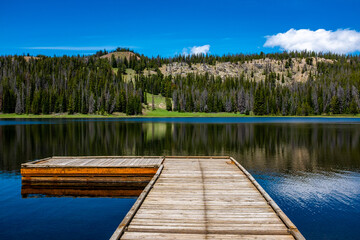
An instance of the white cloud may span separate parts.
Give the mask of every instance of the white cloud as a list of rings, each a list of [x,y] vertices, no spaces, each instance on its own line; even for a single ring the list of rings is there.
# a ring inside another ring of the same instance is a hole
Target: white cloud
[[[210,47],[210,45],[204,45],[202,46],[195,46],[188,48],[184,48],[182,54],[185,55],[190,55],[188,54],[192,55],[205,54],[209,53]]]
[[[208,53],[210,49],[210,45],[204,45],[202,46],[196,46],[192,47],[190,53],[193,54],[197,55],[198,54],[206,54]]]
[[[307,29],[301,29],[299,30],[291,29],[284,33],[279,33],[275,35],[266,36],[267,39],[263,47],[274,47],[279,46],[282,50],[292,51],[299,50],[297,51],[305,50],[319,52],[330,52],[342,54],[350,53],[360,51],[360,33],[354,30],[344,29],[339,29],[335,31],[320,29],[314,31]]]

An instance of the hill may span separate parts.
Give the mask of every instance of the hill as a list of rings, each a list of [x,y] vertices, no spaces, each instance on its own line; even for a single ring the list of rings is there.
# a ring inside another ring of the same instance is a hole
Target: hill
[[[99,58],[105,58],[111,60],[112,56],[116,57],[114,58],[116,59],[121,58],[119,59],[123,59],[125,58],[129,61],[131,57],[137,56],[135,57],[137,58],[135,59],[140,60],[140,57],[135,54],[134,52],[127,51],[125,52],[112,52],[102,56]]]

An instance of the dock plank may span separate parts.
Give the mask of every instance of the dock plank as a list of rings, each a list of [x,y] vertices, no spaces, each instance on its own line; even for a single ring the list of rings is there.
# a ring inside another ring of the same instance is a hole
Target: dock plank
[[[229,239],[234,240],[273,240],[290,240],[294,238],[289,235],[240,235],[220,234],[222,235],[216,234],[192,234],[170,233],[163,233],[129,232],[125,232],[124,236],[120,239],[127,240],[137,240],[141,239],[146,240],[152,239],[165,240],[203,240],[212,239],[216,240],[220,239],[225,240]]]

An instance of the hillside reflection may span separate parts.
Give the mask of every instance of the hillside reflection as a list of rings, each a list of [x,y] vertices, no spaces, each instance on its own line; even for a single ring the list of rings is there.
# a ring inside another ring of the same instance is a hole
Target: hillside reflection
[[[228,124],[128,122],[104,121],[69,121],[51,124],[17,125],[0,126],[0,169],[5,171],[18,170],[23,162],[50,156],[95,155],[231,155],[249,169],[253,171],[261,171],[265,169],[273,171],[315,171],[321,169],[331,170],[335,166],[339,169],[360,169],[360,127],[356,124],[332,124],[250,123]]]

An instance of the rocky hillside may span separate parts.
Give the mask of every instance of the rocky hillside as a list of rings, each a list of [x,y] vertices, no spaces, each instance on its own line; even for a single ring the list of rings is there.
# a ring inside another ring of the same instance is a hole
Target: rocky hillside
[[[317,70],[316,66],[318,62],[332,62],[332,60],[321,58],[292,58],[291,61],[287,60],[277,60],[265,58],[266,59],[259,59],[248,61],[244,63],[218,62],[214,65],[204,64],[195,64],[189,65],[188,63],[174,62],[169,64],[163,65],[160,69],[164,75],[178,75],[185,76],[189,73],[200,74],[204,74],[206,73],[224,78],[228,76],[234,77],[243,75],[248,79],[257,81],[265,79],[265,73],[273,72],[277,74],[279,80],[284,83],[293,81],[302,82],[306,81],[309,78],[310,72],[313,76]]]

